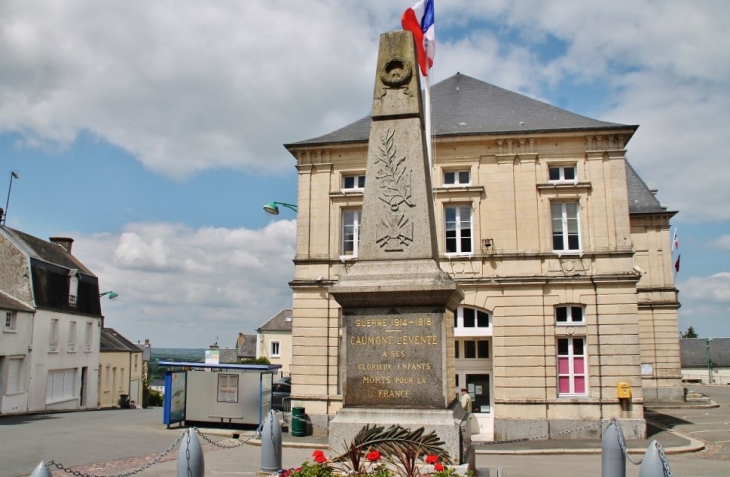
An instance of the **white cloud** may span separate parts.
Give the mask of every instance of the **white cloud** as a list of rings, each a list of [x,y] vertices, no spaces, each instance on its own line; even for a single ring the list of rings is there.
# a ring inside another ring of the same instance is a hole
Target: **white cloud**
[[[70,235],[75,237],[74,254],[98,276],[102,291],[113,290],[121,295],[114,302],[102,301],[107,326],[113,327],[132,340],[151,338],[156,346],[199,346],[212,343],[217,337],[222,346],[233,346],[238,332],[251,333],[281,309],[291,306],[291,291],[287,284],[292,278],[296,222],[292,221],[277,221],[260,230],[208,228],[195,230],[176,224],[131,224],[120,234],[99,234],[91,236]]]
[[[682,306],[679,311],[680,329],[685,330],[692,325],[701,336],[718,337],[730,337],[730,281],[730,272],[722,272],[705,277],[693,277],[677,284],[680,294],[680,299]]]
[[[692,300],[700,300],[721,303],[730,303],[730,272],[722,272],[706,277],[693,277],[682,283],[680,289],[682,293],[682,297],[687,297]]]

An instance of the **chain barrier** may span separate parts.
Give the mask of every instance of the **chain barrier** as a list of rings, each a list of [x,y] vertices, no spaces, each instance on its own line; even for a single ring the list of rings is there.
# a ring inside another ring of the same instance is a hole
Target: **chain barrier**
[[[673,477],[672,474],[667,458],[660,443],[657,440],[656,444],[659,452],[659,456],[663,466],[664,473],[664,477]]]
[[[139,473],[147,469],[156,464],[176,447],[181,441],[185,433],[183,433],[167,448],[154,459],[143,466],[139,468],[123,473],[104,476],[103,477],[128,477]],[[76,477],[102,477],[97,475],[73,470],[64,466],[60,463],[51,460],[46,463],[46,468],[54,467],[58,470],[75,476]]]
[[[624,441],[623,433],[619,426],[616,419],[614,418],[609,421],[617,427],[617,432],[616,432],[619,445],[623,454],[628,460],[630,462],[634,465],[639,465],[643,462],[643,458],[636,460],[633,459],[630,455]]]
[[[224,445],[212,440],[203,433],[199,430],[201,429],[195,428],[196,432],[208,443],[216,447],[223,449],[230,449],[240,447],[246,444],[250,441],[257,437],[261,437],[261,432],[263,428],[263,422],[256,430],[253,434],[246,439],[237,443],[230,445]]]
[[[490,446],[494,445],[505,444],[547,439],[554,437],[597,427],[602,427],[605,422],[609,422],[610,420],[602,419],[587,425],[571,429],[567,429],[562,431],[523,438],[508,440],[488,442],[471,442],[476,446]]]

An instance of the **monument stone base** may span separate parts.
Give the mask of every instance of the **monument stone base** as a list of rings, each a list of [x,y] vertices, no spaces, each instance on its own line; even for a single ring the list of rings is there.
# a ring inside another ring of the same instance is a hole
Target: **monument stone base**
[[[338,453],[343,453],[362,428],[369,424],[381,426],[387,428],[393,425],[399,425],[404,428],[414,430],[423,427],[426,435],[433,430],[444,443],[444,448],[450,456],[454,465],[461,464],[460,439],[460,424],[453,416],[453,411],[446,409],[442,410],[434,409],[382,409],[342,408],[329,424],[329,448]],[[474,470],[474,463],[473,452],[464,452],[467,456],[467,470]]]

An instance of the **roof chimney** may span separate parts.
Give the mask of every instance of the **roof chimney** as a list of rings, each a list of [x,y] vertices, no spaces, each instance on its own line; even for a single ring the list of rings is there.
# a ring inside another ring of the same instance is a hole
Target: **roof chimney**
[[[50,242],[58,245],[62,247],[67,253],[71,254],[72,245],[74,241],[74,239],[67,237],[49,237]]]

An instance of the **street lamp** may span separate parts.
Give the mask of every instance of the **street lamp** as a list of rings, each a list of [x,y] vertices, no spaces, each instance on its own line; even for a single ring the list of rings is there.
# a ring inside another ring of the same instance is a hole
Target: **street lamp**
[[[114,300],[119,296],[118,293],[117,293],[113,291],[108,291],[99,294],[99,297],[102,297],[108,295],[109,299],[110,300]]]
[[[712,338],[706,338],[706,352],[708,371],[708,384],[713,384],[712,369],[712,362],[710,356],[710,343],[712,340]]]
[[[264,205],[263,208],[266,213],[270,215],[279,215],[279,207],[277,206],[282,206],[290,209],[297,213],[297,209],[298,211],[297,205],[280,202],[271,202]]]
[[[6,221],[8,208],[9,208],[9,201],[11,193],[13,179],[19,179],[18,173],[12,170],[11,174],[8,191],[5,210],[0,209],[0,225],[4,225]]]

